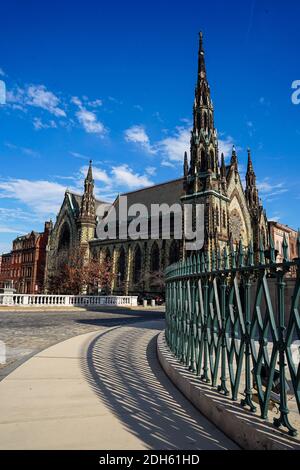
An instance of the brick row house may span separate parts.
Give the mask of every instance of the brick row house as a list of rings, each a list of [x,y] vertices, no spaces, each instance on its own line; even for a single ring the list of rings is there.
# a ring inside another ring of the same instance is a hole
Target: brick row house
[[[13,240],[12,249],[11,253],[6,253],[2,255],[2,259],[0,275],[0,287],[13,287],[17,293],[35,294],[43,292],[44,286],[46,259],[46,251],[49,234],[52,228],[52,221],[45,222],[44,231],[40,232],[33,231],[25,235],[20,236]]]

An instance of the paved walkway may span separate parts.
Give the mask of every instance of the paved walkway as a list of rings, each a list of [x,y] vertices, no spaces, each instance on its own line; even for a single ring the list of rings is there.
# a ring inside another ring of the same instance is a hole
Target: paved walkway
[[[103,327],[96,332],[77,336],[47,349],[33,357],[10,374],[0,384],[0,449],[225,449],[236,449],[236,445],[204,418],[181,394],[172,384],[161,369],[156,358],[156,336],[163,325],[163,321],[152,321],[111,328]]]

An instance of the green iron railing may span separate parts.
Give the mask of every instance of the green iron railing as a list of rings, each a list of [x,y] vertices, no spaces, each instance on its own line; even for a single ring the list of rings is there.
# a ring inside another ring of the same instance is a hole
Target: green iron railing
[[[189,257],[166,268],[166,339],[169,347],[177,358],[204,382],[209,383],[221,393],[236,401],[240,392],[244,395],[240,404],[255,413],[255,401],[259,405],[261,417],[268,420],[269,407],[276,402],[280,413],[273,420],[275,427],[285,427],[290,435],[295,436],[297,432],[290,422],[288,415],[291,396],[294,402],[297,419],[300,411],[300,380],[299,347],[300,326],[299,311],[300,289],[300,231],[297,242],[297,259],[288,260],[288,247],[285,238],[282,245],[283,261],[276,264],[273,240],[267,252],[261,244],[256,262],[251,244],[245,252],[241,243],[236,250],[232,246],[221,251],[209,261],[204,253]],[[287,279],[292,271],[295,280]],[[287,294],[287,281],[290,286]]]

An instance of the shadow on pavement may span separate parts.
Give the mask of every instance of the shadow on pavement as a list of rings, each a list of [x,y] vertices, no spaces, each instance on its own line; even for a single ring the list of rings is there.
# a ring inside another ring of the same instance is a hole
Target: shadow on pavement
[[[158,362],[156,354],[156,339],[158,331],[163,328],[164,321],[145,324],[135,324],[134,328],[127,326],[105,332],[93,340],[88,349],[87,358],[82,360],[83,373],[93,390],[113,414],[118,417],[129,432],[135,435],[150,449],[214,449],[235,448],[233,444],[195,409],[174,386],[163,372]]]

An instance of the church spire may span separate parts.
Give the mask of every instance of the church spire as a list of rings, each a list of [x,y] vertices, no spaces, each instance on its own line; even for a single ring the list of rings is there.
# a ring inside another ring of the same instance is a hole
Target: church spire
[[[188,160],[187,153],[185,150],[184,155],[184,177],[187,177],[188,175]]]
[[[90,181],[88,182],[93,182],[92,169],[92,160],[89,161],[89,166],[87,175],[86,180]]]
[[[256,185],[256,176],[253,167],[250,148],[249,150],[249,147],[247,151],[248,155],[247,171],[246,176],[246,183],[245,196],[249,206],[250,210],[253,210],[257,208],[259,204],[258,191]]]
[[[198,185],[197,181],[202,178],[206,178],[208,174],[215,175],[219,172],[218,163],[218,151],[217,134],[214,125],[214,114],[209,85],[207,79],[203,42],[203,35],[200,31],[199,36],[198,65],[197,80],[195,91],[195,96],[193,108],[193,129],[191,135],[191,150],[190,167],[188,172],[191,177],[191,183],[190,192],[198,191]],[[204,187],[202,183],[200,184]]]
[[[84,183],[84,193],[81,202],[80,218],[94,223],[95,219],[95,208],[94,187],[94,183],[92,171],[92,161],[90,160],[89,166],[86,177]]]
[[[233,169],[237,171],[238,169],[238,162],[236,152],[235,146],[233,144],[232,149],[232,153],[231,158],[230,165]]]
[[[203,35],[202,31],[200,32],[199,33],[199,41],[198,60],[198,82],[206,76],[205,58],[203,44]]]
[[[221,167],[220,171],[221,175],[222,178],[226,178],[226,169],[225,160],[223,152],[221,154]]]

